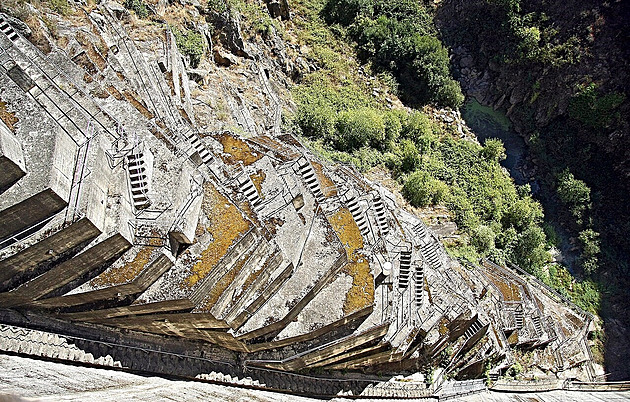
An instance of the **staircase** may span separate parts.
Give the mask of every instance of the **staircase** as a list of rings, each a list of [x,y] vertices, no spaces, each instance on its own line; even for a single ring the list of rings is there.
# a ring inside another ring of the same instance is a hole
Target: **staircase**
[[[146,164],[144,158],[144,153],[136,147],[127,157],[127,167],[129,174],[132,197],[133,204],[136,210],[140,210],[146,208],[150,205],[150,201],[148,195],[149,190]]]
[[[399,278],[399,289],[406,289],[408,286],[410,273],[411,259],[411,251],[402,251],[400,255]]]
[[[299,171],[303,178],[307,186],[311,191],[319,203],[323,203],[325,198],[319,186],[315,172],[310,163],[305,157],[298,162]]]
[[[185,136],[192,145],[195,150],[201,158],[203,163],[207,165],[212,162],[213,158],[210,153],[202,143],[199,137],[193,132],[195,131],[188,129],[184,134]]]
[[[517,329],[519,329],[523,328],[524,324],[524,318],[522,309],[519,308],[515,310],[514,311],[513,315],[514,313],[515,322]]]
[[[413,229],[414,233],[420,238],[423,239],[428,235],[428,231],[425,225],[421,222],[414,226]]]
[[[421,247],[423,257],[425,258],[434,269],[438,269],[440,266],[440,260],[438,255],[437,246],[435,242],[432,241],[425,244]]]
[[[249,177],[245,175],[243,179],[239,178],[238,183],[238,187],[248,200],[256,212],[259,213],[262,208],[262,200],[259,195],[257,190],[253,183]]]
[[[416,307],[419,308],[422,306],[423,299],[424,277],[424,270],[422,264],[417,264],[415,272],[415,299]]]
[[[369,232],[368,224],[364,214],[361,210],[361,208],[357,200],[353,197],[347,201],[347,206],[352,215],[352,216],[356,223],[363,237],[366,238]]]
[[[543,334],[543,329],[540,316],[539,315],[535,315],[532,319],[537,336],[541,337]]]
[[[381,232],[382,236],[386,236],[389,232],[389,229],[386,217],[386,210],[383,202],[380,196],[376,196],[374,200],[374,204],[376,215],[376,220]]]
[[[467,329],[464,335],[464,339],[467,341],[473,337],[473,336],[479,332],[483,326],[478,320],[475,320],[471,326]]]
[[[2,31],[10,40],[14,42],[18,40],[19,36],[12,27],[4,18],[0,17],[0,31]]]

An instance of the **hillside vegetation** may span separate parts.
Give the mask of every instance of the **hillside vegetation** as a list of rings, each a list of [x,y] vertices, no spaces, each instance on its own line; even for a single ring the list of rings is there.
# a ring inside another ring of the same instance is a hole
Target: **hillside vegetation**
[[[566,268],[552,261],[549,251],[553,244],[543,228],[544,216],[541,204],[532,198],[529,186],[516,186],[499,162],[506,156],[502,142],[492,138],[481,145],[457,131],[456,126],[440,124],[432,117],[438,107],[458,107],[463,102],[463,95],[449,68],[448,52],[438,37],[433,21],[435,11],[419,2],[402,0],[389,1],[355,0],[332,1],[304,0],[295,5],[304,19],[301,27],[305,32],[306,43],[314,49],[312,55],[319,69],[305,77],[293,91],[298,107],[292,122],[294,131],[312,141],[311,146],[324,157],[353,164],[365,171],[377,166],[385,166],[402,185],[402,193],[413,207],[447,206],[462,235],[447,246],[453,255],[473,261],[485,256],[501,263],[514,262],[571,298],[584,308],[594,312],[598,311],[600,298],[596,285],[591,280],[576,284]],[[391,99],[396,93],[410,108],[391,108]],[[383,102],[379,92],[385,92],[390,102]],[[353,54],[363,66],[352,60]]]

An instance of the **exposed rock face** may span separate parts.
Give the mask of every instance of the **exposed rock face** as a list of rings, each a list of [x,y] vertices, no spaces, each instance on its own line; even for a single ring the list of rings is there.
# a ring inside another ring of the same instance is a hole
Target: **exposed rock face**
[[[246,52],[240,25],[240,17],[238,13],[232,13],[228,11],[220,12],[210,11],[206,17],[208,21],[214,28],[218,40],[223,46],[234,54],[241,57],[249,57],[248,53]]]
[[[290,19],[290,12],[289,5],[287,0],[265,0],[269,13],[272,18],[279,18],[286,21]]]
[[[537,1],[521,6],[529,11],[546,14],[556,28],[558,41],[562,41],[574,34],[579,40],[573,47],[580,46],[581,56],[579,62],[557,65],[539,62],[520,63],[496,61],[507,42],[507,38],[475,37],[475,26],[466,18],[485,12],[491,8],[486,1],[447,0],[441,3],[438,9],[438,21],[447,42],[452,47],[454,63],[460,75],[460,81],[465,92],[474,97],[482,104],[506,111],[516,130],[527,139],[531,132],[547,126],[555,120],[566,116],[570,99],[578,90],[577,86],[589,81],[601,84],[604,92],[628,93],[628,71],[625,67],[630,59],[630,53],[625,43],[629,36],[627,19],[630,15],[630,7],[622,2],[608,3],[593,0],[585,2],[579,1],[552,5]],[[616,160],[615,168],[626,177],[630,177],[630,161],[626,152],[630,147],[630,127],[627,119],[623,119],[608,138],[585,137],[577,139],[584,143],[595,143]],[[628,96],[620,109],[620,113],[627,115],[629,108]],[[473,26],[465,35],[458,31],[460,25]]]

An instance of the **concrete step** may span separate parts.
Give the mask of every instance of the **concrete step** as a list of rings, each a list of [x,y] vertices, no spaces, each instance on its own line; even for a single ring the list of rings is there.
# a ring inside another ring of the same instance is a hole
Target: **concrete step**
[[[20,38],[19,37],[19,36],[11,26],[9,23],[4,20],[4,19],[0,18],[0,31],[2,31],[11,41],[15,41]]]
[[[402,251],[400,255],[399,276],[399,288],[402,289],[407,288],[409,282],[411,261],[411,251]]]
[[[381,234],[385,236],[389,233],[389,227],[387,221],[386,214],[386,210],[382,200],[379,196],[374,199],[374,204],[376,216],[377,223],[381,231]]]
[[[240,270],[232,281],[223,292],[211,309],[211,313],[218,318],[224,318],[233,304],[244,291],[243,287],[248,279],[253,273],[263,269],[262,265],[265,262],[269,252],[269,242],[262,236],[258,243],[252,251],[247,260],[242,265]]]

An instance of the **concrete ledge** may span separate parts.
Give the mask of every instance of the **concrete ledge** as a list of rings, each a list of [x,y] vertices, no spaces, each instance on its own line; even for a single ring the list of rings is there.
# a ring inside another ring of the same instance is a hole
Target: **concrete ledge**
[[[52,189],[48,188],[12,206],[0,211],[0,241],[15,236],[48,218],[60,211],[67,205],[66,201],[56,194]]]
[[[63,260],[95,238],[101,233],[89,220],[84,218],[76,222],[52,235],[0,262],[0,291],[8,290],[25,282],[42,273],[57,261]]]
[[[388,332],[389,324],[385,323],[367,330],[361,333],[348,336],[317,348],[289,358],[282,361],[249,361],[248,364],[255,366],[291,371],[299,370],[348,351],[368,343],[382,338]]]
[[[105,269],[108,264],[118,258],[132,246],[119,233],[112,236],[71,259],[57,265],[44,274],[21,286],[14,291],[3,294],[10,305],[23,304],[25,300],[30,301],[39,299],[49,295],[56,296],[66,293],[96,276]]]
[[[42,308],[51,308],[62,309],[62,311],[83,311],[89,309],[94,309],[114,307],[130,304],[165,272],[172,267],[173,263],[163,254],[161,254],[141,272],[139,276],[130,283],[97,290],[40,300],[33,303],[34,306]]]
[[[165,314],[150,314],[138,316],[121,317],[117,317],[101,320],[99,323],[110,326],[130,328],[143,331],[147,328],[154,327],[167,327],[175,331],[180,331],[185,332],[189,329],[203,329],[226,330],[230,327],[224,321],[216,319],[211,313],[167,313]]]
[[[252,352],[256,352],[271,349],[281,348],[299,342],[311,341],[321,337],[330,332],[340,328],[350,323],[364,318],[373,312],[373,307],[372,306],[359,310],[339,320],[318,329],[305,334],[276,341],[264,343],[248,345],[248,349]]]
[[[132,315],[136,316],[140,315],[158,313],[190,312],[195,306],[187,299],[172,300],[136,305],[124,306],[112,308],[93,311],[88,311],[64,314],[64,316],[73,321],[93,321],[110,318],[121,317]]]

